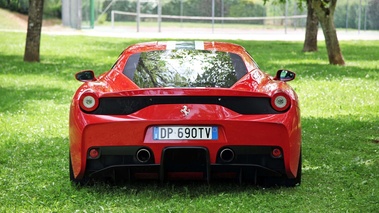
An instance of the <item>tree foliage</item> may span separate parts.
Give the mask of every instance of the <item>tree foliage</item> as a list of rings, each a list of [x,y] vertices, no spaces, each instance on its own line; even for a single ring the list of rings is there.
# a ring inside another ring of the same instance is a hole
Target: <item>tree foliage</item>
[[[29,5],[29,1],[27,0],[0,0],[0,7],[2,8],[9,9],[9,10],[18,12],[23,14],[27,14],[28,12]]]
[[[359,2],[355,2],[351,3],[347,2],[346,3],[337,5],[336,9],[335,18],[334,22],[337,28],[345,28],[358,29],[360,24],[361,30],[365,26],[367,30],[379,30],[379,0],[372,0],[365,2],[362,1],[362,5],[360,6]],[[359,11],[361,13],[361,17],[359,21]]]
[[[368,30],[379,30],[379,0],[374,0],[362,1],[362,7],[359,6],[359,0],[354,1],[348,1],[339,3],[336,7],[336,12],[334,16],[334,21],[336,28],[345,28],[358,29],[358,25]],[[264,17],[270,12],[255,0],[215,0],[215,16],[220,17],[223,15],[226,17]],[[183,15],[188,16],[211,16],[211,10],[212,0],[173,0],[169,1],[163,1],[162,10],[162,14],[173,15],[180,15],[182,9]],[[45,18],[61,18],[62,4],[62,0],[44,0],[44,12],[43,14]],[[0,0],[0,8],[4,8],[24,14],[28,14],[29,0]],[[134,12],[136,11],[136,1],[127,0],[121,1],[114,1],[111,8],[115,10]],[[157,13],[157,5],[146,2],[141,2],[141,13]],[[136,17],[130,16],[116,16],[116,21],[134,21]],[[98,2],[102,2],[100,11],[105,9],[113,0],[106,0]],[[89,11],[89,0],[82,0],[83,11]],[[306,3],[306,0],[295,0],[299,6],[298,8],[302,10],[302,5]],[[264,2],[281,3],[285,3],[285,0],[263,0]],[[244,22],[252,24],[263,24],[262,20],[256,21]],[[107,10],[107,18],[110,22],[111,10]],[[359,9],[361,9],[361,18],[359,23],[358,17]],[[174,20],[170,19],[170,21],[180,21]],[[284,15],[284,7],[282,10]]]
[[[248,0],[243,0],[238,4],[234,4],[230,6],[230,11],[228,15],[232,17],[262,17],[266,16],[266,9],[262,5],[254,3],[254,1]],[[250,21],[251,24],[262,24],[265,22],[262,20],[259,20],[255,21]]]
[[[2,8],[17,12],[23,14],[27,15],[29,10],[29,0],[0,0],[0,8]],[[44,0],[44,9],[43,13],[44,17],[53,18],[61,18],[62,3],[60,2],[63,0]]]
[[[214,15],[217,17],[247,17],[266,16],[265,8],[261,4],[257,4],[256,1],[248,0],[215,0],[215,8]],[[208,17],[212,16],[212,0],[172,0],[163,2],[162,7],[162,14],[169,15],[197,16],[203,16]],[[111,5],[111,9],[107,11],[107,19],[110,20],[111,14],[111,10],[116,10],[130,12],[136,12],[136,1],[116,1]],[[141,2],[141,13],[153,14],[157,14],[157,4],[146,2]],[[134,21],[135,17],[131,16],[116,16],[115,21]],[[103,4],[103,8],[106,8],[113,0],[106,0]],[[250,23],[262,23],[264,21],[254,21]],[[191,22],[203,22],[199,20],[191,20]],[[175,20],[170,18],[170,21],[180,21],[179,19]]]

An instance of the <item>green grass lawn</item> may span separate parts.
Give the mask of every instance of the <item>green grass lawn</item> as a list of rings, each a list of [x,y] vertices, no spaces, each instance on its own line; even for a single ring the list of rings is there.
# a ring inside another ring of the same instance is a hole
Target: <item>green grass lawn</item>
[[[379,208],[379,135],[379,41],[346,41],[340,42],[346,62],[344,67],[328,65],[328,61],[324,42],[319,42],[319,53],[302,53],[302,42],[232,41],[246,47],[263,69],[272,75],[281,67],[297,72],[297,79],[290,83],[299,95],[302,113],[303,143],[303,177],[301,186],[293,188],[274,188],[268,189],[242,184],[213,182],[209,185],[202,183],[169,183],[161,185],[156,182],[139,182],[115,186],[99,183],[89,187],[77,187],[70,184],[68,172],[68,117],[70,100],[79,83],[73,79],[74,72],[84,69],[92,69],[99,74],[109,69],[125,46],[142,40],[72,36],[42,36],[41,55],[41,63],[26,63],[22,62],[25,42],[25,33],[0,33],[0,212],[377,212]]]

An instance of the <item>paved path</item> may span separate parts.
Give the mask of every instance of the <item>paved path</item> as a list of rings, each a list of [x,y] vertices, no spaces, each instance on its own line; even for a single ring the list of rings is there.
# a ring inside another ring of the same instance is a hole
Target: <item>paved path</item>
[[[212,33],[212,28],[162,28],[160,33],[158,29],[153,27],[147,28],[140,28],[140,32],[136,32],[136,28],[128,27],[123,28],[121,27],[114,28],[110,27],[95,27],[95,29],[74,30],[69,33],[91,36],[119,37],[124,38],[151,38],[162,39],[166,38],[183,39],[203,39],[222,40],[227,39],[233,40],[237,39],[246,40],[268,40],[297,41],[304,41],[305,33],[305,28],[295,29],[287,29],[286,33],[284,28],[282,29],[241,29],[219,28],[215,28]],[[338,30],[337,35],[339,40],[379,40],[379,31]],[[324,40],[321,28],[318,33],[318,40]]]

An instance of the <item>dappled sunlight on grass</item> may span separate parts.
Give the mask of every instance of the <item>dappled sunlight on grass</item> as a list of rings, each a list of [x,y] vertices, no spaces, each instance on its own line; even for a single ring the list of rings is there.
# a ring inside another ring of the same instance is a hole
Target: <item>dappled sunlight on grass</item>
[[[302,109],[302,115],[306,117],[310,116],[321,117],[326,117],[344,115],[352,115],[362,117],[377,115],[379,108],[379,102],[377,90],[375,86],[376,82],[368,83],[369,81],[361,79],[344,78],[339,81],[330,79],[308,81],[294,84],[294,88],[298,88],[297,92],[300,98]]]
[[[68,173],[68,116],[71,99],[76,89],[81,83],[74,80],[74,75],[78,70],[93,69],[97,75],[109,69],[125,46],[142,40],[98,38],[78,36],[42,36],[41,63],[26,63],[22,62],[24,47],[25,33],[0,33],[0,126],[0,191],[0,212],[28,212],[32,211],[51,212],[215,212],[223,211],[238,212],[268,212],[284,210],[290,212],[377,212],[379,192],[379,132],[379,89],[378,55],[379,41],[340,42],[346,61],[346,66],[333,66],[328,64],[324,42],[319,42],[319,52],[311,53],[302,53],[302,42],[286,42],[230,41],[243,45],[255,58],[261,68],[272,75],[280,68],[289,69],[297,73],[296,79],[288,83],[296,90],[299,97],[302,117],[303,143],[303,177],[301,186],[294,188],[274,188],[268,189],[251,185],[239,185],[234,182],[208,184],[200,182],[160,184],[156,182],[145,182],[127,183],[115,186],[105,183],[97,183],[93,186],[79,188],[70,184]]]

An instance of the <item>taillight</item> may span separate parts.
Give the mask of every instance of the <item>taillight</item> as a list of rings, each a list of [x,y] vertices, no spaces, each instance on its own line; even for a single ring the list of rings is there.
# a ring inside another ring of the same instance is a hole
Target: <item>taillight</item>
[[[98,97],[93,93],[86,93],[82,94],[79,100],[81,109],[88,112],[94,111],[98,106],[99,102]]]
[[[288,109],[291,103],[291,101],[289,97],[286,93],[280,92],[278,92],[273,95],[271,99],[271,104],[273,108],[277,111],[284,111]]]

